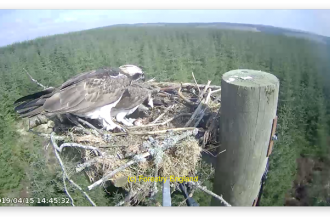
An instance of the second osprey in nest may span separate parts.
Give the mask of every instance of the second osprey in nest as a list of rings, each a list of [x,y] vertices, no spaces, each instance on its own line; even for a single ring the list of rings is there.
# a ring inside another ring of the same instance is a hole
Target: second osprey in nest
[[[63,114],[71,114],[82,117],[101,120],[103,127],[107,130],[112,130],[118,126],[112,120],[111,110],[121,99],[126,90],[133,82],[144,78],[144,73],[140,68],[134,65],[124,65],[118,68],[103,68],[83,73],[70,79],[57,88],[50,88],[21,98],[15,101],[15,104],[20,104],[14,108],[19,113],[21,117],[32,117],[41,114],[47,117]]]
[[[133,126],[133,121],[134,123],[135,119],[127,119],[126,116],[132,114],[144,101],[148,100],[148,105],[152,108],[153,108],[153,104],[152,95],[153,91],[150,89],[146,88],[147,86],[142,83],[134,83],[127,88],[122,97],[118,103],[113,109],[112,107],[111,114],[112,116],[116,116],[117,121],[122,123],[127,126]]]

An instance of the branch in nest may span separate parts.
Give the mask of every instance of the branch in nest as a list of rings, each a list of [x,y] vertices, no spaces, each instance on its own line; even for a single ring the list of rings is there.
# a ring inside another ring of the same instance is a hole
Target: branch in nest
[[[192,71],[192,76],[194,80],[196,86],[199,92],[200,95],[200,91],[201,92],[196,80],[193,72]]]
[[[63,183],[66,194],[67,194],[71,201],[71,205],[74,206],[76,206],[74,204],[74,200],[73,199],[68,191],[66,184],[66,175],[63,170]]]
[[[86,161],[87,162],[81,163],[83,164],[78,164],[75,169],[76,171],[76,173],[78,173],[84,170],[84,169],[89,167],[98,162],[98,160],[103,159],[109,159],[113,160],[115,157],[111,155],[106,155],[108,156],[98,156]]]
[[[207,104],[210,98],[210,96],[211,92],[212,92],[210,88],[207,90],[209,91],[207,97],[206,96],[205,101],[202,100],[199,104],[198,106],[191,117],[185,125],[186,127],[189,126],[197,117],[196,123],[195,121],[194,127],[197,127],[199,123],[202,119],[204,116],[205,112],[208,107]],[[210,82],[211,81],[208,81],[208,85]],[[204,88],[207,89],[207,86]]]
[[[152,84],[157,85],[160,87],[173,87],[173,89],[181,87],[195,87],[196,85],[195,83],[184,83],[180,84],[182,83],[168,82],[152,82]],[[220,89],[221,87],[222,86],[210,85],[209,84],[209,88],[214,89]],[[201,88],[205,88],[206,84],[197,84],[198,87]]]
[[[73,138],[70,138],[75,142],[83,142],[98,143],[105,143],[105,140],[98,136],[92,135],[85,135],[81,136],[75,136],[73,140]]]
[[[112,177],[117,173],[136,163],[138,163],[145,160],[145,158],[151,155],[154,155],[155,153],[154,149],[149,149],[149,152],[148,152],[138,155],[135,156],[134,159],[128,162],[122,166],[111,172],[107,174],[102,178],[91,185],[87,187],[90,190],[98,186]],[[197,135],[198,131],[195,127],[193,131],[188,131],[180,135],[170,137],[164,140],[162,146],[161,144],[161,149],[164,151],[176,145],[177,142],[192,135]],[[150,145],[150,143],[145,141],[146,145]]]
[[[151,153],[147,152],[141,155],[137,155],[134,160],[132,160],[128,162],[124,165],[111,172],[107,174],[102,178],[91,185],[87,187],[89,188],[87,189],[91,190],[102,183],[103,182],[114,176],[117,173],[123,170],[132,165],[141,161],[143,161],[143,157],[144,158],[150,155],[150,154]]]
[[[93,129],[95,135],[97,136],[97,134],[103,135],[103,132],[98,129],[90,123],[80,118],[77,119],[77,120],[82,123],[86,125],[92,129]]]
[[[190,119],[186,122],[185,127],[188,127],[201,111],[203,111],[202,109],[203,107],[206,108],[205,104],[201,101],[196,109]]]
[[[205,85],[204,89],[200,95],[201,100],[209,87],[211,82],[209,79],[208,82],[206,86]]]
[[[196,106],[196,103],[193,102],[188,99],[183,95],[181,91],[182,87],[180,87],[178,91],[178,95],[188,104],[192,106]]]
[[[91,166],[95,163],[96,163],[98,159],[103,158],[102,156],[98,156],[100,157],[95,157],[87,161],[82,164],[77,165],[76,168],[76,173],[78,173],[82,171],[86,168]]]
[[[211,94],[212,90],[210,89],[208,89],[208,93],[206,98],[205,101],[206,105],[208,103],[211,97]]]
[[[47,87],[43,85],[36,80],[32,78],[32,77],[24,67],[23,70],[25,70],[26,74],[28,75],[32,82],[36,83],[38,85],[44,89],[44,90],[48,88]]]
[[[205,114],[205,112],[207,108],[207,106],[204,106],[204,108],[200,113],[199,119],[198,117],[196,121],[196,123],[195,121],[194,127],[197,127],[204,116]]]
[[[63,172],[63,175],[66,177],[62,179],[64,180],[62,181],[66,181],[65,180],[65,178],[69,180],[68,181],[84,194],[88,201],[94,206],[96,206],[96,204],[94,202],[85,191],[83,191],[81,187],[74,182],[74,181],[70,179],[67,173],[66,169],[62,160],[59,155],[58,151],[59,147],[58,147],[51,134],[51,142],[54,149],[55,154],[59,162]],[[66,188],[65,182],[64,182],[65,189],[67,194],[71,200],[73,206],[74,206],[74,202],[71,196],[68,192]]]
[[[98,148],[91,146],[87,146],[75,143],[63,143],[59,148],[57,144],[55,146],[59,152],[62,152],[63,148],[66,147],[75,147],[91,150],[98,153],[100,157],[101,156],[102,156],[105,154],[98,149]],[[51,142],[54,143],[55,143],[55,141],[54,132],[52,132],[50,136]]]
[[[191,181],[188,182],[195,186],[199,189],[208,194],[219,200],[226,206],[231,206],[228,202],[223,199],[222,196],[220,196],[207,189],[205,186],[202,186],[197,182],[198,183]]]
[[[216,90],[211,91],[211,95],[218,92],[221,92],[221,88]]]
[[[158,117],[153,121],[149,124],[154,124],[158,121],[171,109],[175,107],[175,103],[174,105],[172,105],[166,108],[164,112],[160,115],[158,116],[160,117]]]
[[[150,124],[138,126],[130,127],[126,128],[130,130],[136,129],[149,127],[158,126],[166,125],[168,123],[177,118],[185,116],[190,116],[193,114],[189,113],[183,113],[178,115],[177,115],[163,122],[155,124],[150,123]]]
[[[38,136],[48,138],[52,137],[51,136],[51,134],[42,133],[40,132],[34,131],[31,129],[30,129],[27,131],[37,135]],[[56,140],[64,140],[67,138],[64,136],[53,135],[53,139]]]
[[[75,143],[64,143],[57,149],[60,153],[64,147],[76,147],[90,150],[98,152],[99,156],[101,156],[105,154],[103,153],[97,148],[92,146],[88,146],[82,145]]]
[[[156,78],[153,78],[149,80],[148,79],[147,83],[154,82],[156,81]]]
[[[196,128],[194,127],[185,127],[181,128],[174,128],[163,130],[150,131],[140,132],[133,132],[123,133],[125,132],[117,133],[112,134],[116,136],[125,135],[151,135],[162,134],[173,131],[178,131],[193,130]],[[200,128],[199,130],[201,130]]]

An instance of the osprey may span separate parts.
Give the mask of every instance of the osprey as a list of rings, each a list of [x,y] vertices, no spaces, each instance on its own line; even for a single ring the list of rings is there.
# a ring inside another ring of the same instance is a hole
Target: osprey
[[[124,65],[117,68],[111,68],[107,67],[82,73],[68,80],[59,87],[57,88],[50,88],[21,98],[15,101],[15,104],[22,103],[15,107],[15,111],[20,114],[21,117],[32,117],[41,114],[50,117],[60,114],[71,114],[82,117],[101,120],[103,127],[107,130],[112,130],[117,127],[121,128],[112,121],[111,110],[120,100],[126,89],[132,82],[140,79],[144,79],[144,73],[140,68],[134,65]]]
[[[117,122],[120,122],[127,126],[133,126],[133,121],[134,123],[135,119],[127,119],[126,116],[132,114],[144,101],[148,99],[148,105],[152,108],[153,108],[153,104],[152,97],[151,98],[152,91],[149,89],[145,88],[143,84],[139,83],[136,83],[129,86],[124,93],[122,97],[118,103],[115,107],[111,109],[111,115],[116,117]]]

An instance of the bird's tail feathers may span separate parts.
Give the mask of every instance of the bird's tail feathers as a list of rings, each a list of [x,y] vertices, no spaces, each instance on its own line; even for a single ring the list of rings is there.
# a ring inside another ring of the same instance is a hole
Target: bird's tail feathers
[[[41,106],[39,107],[33,108],[29,110],[24,113],[20,114],[20,117],[25,118],[25,117],[29,117],[29,118],[40,114],[42,113],[44,109],[43,110],[43,106]]]
[[[49,88],[48,88],[42,91],[36,92],[36,93],[25,96],[18,99],[14,102],[14,105],[19,103],[22,102],[30,100],[33,100],[41,97],[52,93],[55,89],[56,88],[51,87]]]
[[[27,117],[31,117],[36,115],[42,113],[43,109],[43,105],[48,97],[50,97],[54,91],[54,88],[48,88],[48,89],[32,94],[23,97],[15,101],[14,105],[15,104],[17,105],[14,109],[22,118]]]

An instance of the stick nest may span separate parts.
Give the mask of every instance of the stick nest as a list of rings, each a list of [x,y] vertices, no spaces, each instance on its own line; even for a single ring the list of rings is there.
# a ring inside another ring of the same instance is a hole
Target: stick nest
[[[84,149],[80,150],[81,163],[77,165],[76,172],[86,172],[90,182],[94,183],[101,179],[108,180],[117,187],[121,187],[129,192],[129,200],[142,201],[156,193],[158,187],[151,181],[145,181],[128,182],[128,177],[159,177],[195,177],[196,169],[201,161],[201,152],[218,145],[217,134],[220,103],[220,86],[210,86],[210,81],[205,85],[200,85],[189,83],[182,84],[176,83],[167,83],[148,81],[147,83],[154,92],[154,109],[139,108],[135,113],[127,117],[136,119],[134,127],[125,127],[127,132],[115,131],[109,132],[103,131],[97,121],[87,121],[96,128],[91,128],[85,125],[72,127],[66,125],[61,117],[61,122],[49,122],[45,125],[44,121],[40,117],[31,119],[29,123],[37,127],[37,131],[41,132],[44,137],[52,132],[56,134],[55,138],[58,145],[70,142],[85,146],[93,146],[98,150]],[[126,165],[137,158],[136,154],[142,156],[133,164],[115,173],[111,177],[106,178],[108,174]],[[198,133],[191,132],[197,128]],[[183,135],[189,131],[187,135]]]

